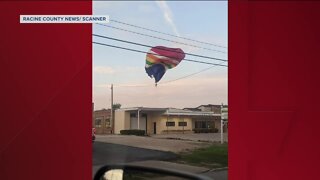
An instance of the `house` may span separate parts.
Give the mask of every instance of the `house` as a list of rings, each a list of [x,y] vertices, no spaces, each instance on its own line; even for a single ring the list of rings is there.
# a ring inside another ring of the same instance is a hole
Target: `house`
[[[96,134],[110,134],[112,131],[110,119],[111,115],[111,110],[109,109],[103,109],[99,110],[93,111],[93,126],[96,130]]]
[[[201,111],[201,109],[195,108],[183,108],[183,110],[197,111]]]
[[[201,105],[195,108],[183,108],[186,109],[194,111],[212,112],[219,114],[221,114],[221,117],[224,121],[223,132],[227,133],[228,131],[228,105],[220,105],[209,104],[205,105]],[[220,128],[221,130],[221,122],[219,122],[215,124],[220,126],[219,130]]]
[[[168,108],[160,108],[138,107],[134,107],[132,108],[122,108],[115,111],[115,121],[114,125],[115,134],[120,134],[120,130],[137,129],[145,130],[147,134],[154,134],[177,133],[193,133],[193,129],[212,129],[216,128],[220,131],[221,113],[198,111],[193,111],[184,109]]]
[[[223,132],[227,133],[228,131],[228,126],[227,122],[228,116],[228,105],[220,105],[209,104],[205,105],[201,105],[195,108],[197,109],[201,109],[199,110],[204,111],[208,112],[208,111],[216,113],[220,113],[221,115],[221,116],[225,122],[223,128]],[[218,122],[219,126],[221,125],[221,122]],[[221,129],[221,128],[222,127],[218,128]]]
[[[201,105],[196,108],[197,109],[201,110],[202,111],[209,111],[217,113],[221,113],[221,105],[217,105],[209,104],[207,105]]]

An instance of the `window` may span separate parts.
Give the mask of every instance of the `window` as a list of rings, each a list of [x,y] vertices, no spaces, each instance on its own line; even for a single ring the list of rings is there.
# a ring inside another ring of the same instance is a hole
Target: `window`
[[[166,126],[175,126],[175,122],[166,122]]]
[[[130,113],[130,117],[132,118],[136,118],[137,117],[137,113]],[[141,116],[139,117],[147,117],[147,114],[143,113],[139,115]]]
[[[178,125],[181,126],[187,126],[187,122],[179,122]]]
[[[137,117],[136,113],[130,113],[130,118],[134,118]]]
[[[213,121],[196,121],[195,124],[195,128],[208,129],[216,127],[215,126]]]
[[[111,127],[110,126],[110,119],[106,119],[105,122],[107,128]]]
[[[101,121],[103,120],[99,119],[95,119],[95,126],[97,127],[101,127]]]

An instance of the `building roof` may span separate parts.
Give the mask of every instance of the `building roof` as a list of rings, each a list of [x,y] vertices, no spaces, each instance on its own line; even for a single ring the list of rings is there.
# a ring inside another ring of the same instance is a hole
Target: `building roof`
[[[205,107],[221,107],[221,105],[208,104],[206,105],[201,105],[196,108]],[[225,106],[224,104],[223,106]]]
[[[221,116],[221,114],[216,114],[213,112],[196,111],[186,110],[182,109],[168,108],[166,112],[163,114],[168,115],[173,115],[190,116]]]
[[[130,107],[128,108],[122,108],[115,110],[118,111],[139,111],[137,110],[144,111],[164,111],[168,108],[159,108],[143,107]]]
[[[141,110],[139,111],[159,112],[163,112],[163,115],[169,115],[186,116],[221,116],[221,114],[217,114],[213,112],[195,111],[187,110],[183,109],[171,108],[158,108],[140,107],[134,107],[130,108],[123,108],[115,110],[117,111],[136,111]]]
[[[101,112],[106,111],[107,112],[112,110],[110,109],[102,109],[98,110],[94,110],[94,112]]]
[[[196,111],[201,111],[201,109],[195,108],[183,108],[183,110],[187,110]]]

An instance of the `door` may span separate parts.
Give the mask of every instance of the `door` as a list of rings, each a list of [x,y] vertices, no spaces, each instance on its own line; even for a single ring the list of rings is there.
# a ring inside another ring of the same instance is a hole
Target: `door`
[[[156,134],[156,122],[153,123],[154,134]]]

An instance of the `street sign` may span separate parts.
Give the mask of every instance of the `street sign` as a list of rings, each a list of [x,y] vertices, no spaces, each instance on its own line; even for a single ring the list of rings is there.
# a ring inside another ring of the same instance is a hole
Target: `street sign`
[[[222,108],[221,111],[221,119],[224,120],[228,120],[228,108]]]

